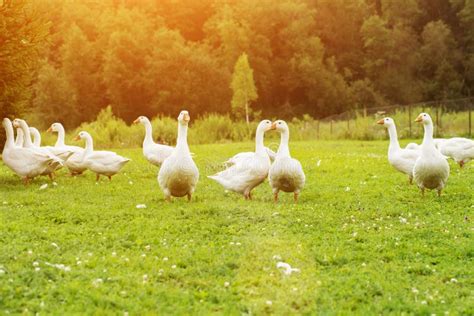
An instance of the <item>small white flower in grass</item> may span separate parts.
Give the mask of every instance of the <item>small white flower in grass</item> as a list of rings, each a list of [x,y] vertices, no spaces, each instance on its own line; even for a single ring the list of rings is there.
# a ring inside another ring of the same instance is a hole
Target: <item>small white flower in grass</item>
[[[114,257],[118,254],[114,251],[114,253],[113,251],[111,255]]]
[[[316,167],[319,167],[321,163],[321,160],[318,160],[316,165],[318,166]]]
[[[294,272],[300,272],[300,269],[294,268],[291,267],[288,263],[282,262],[281,261],[277,263],[276,267],[279,269],[283,269],[282,272],[286,275],[290,275]]]
[[[51,245],[52,246],[56,248],[56,249],[60,249],[60,248],[56,243],[52,242]]]
[[[357,232],[353,232],[352,235],[352,237],[355,237],[359,234]]]
[[[176,265],[172,265],[171,267],[172,269],[176,269],[177,266]]]
[[[52,183],[53,186],[57,186],[58,184],[55,182]]]
[[[3,201],[3,205],[8,205],[8,202],[7,201]]]
[[[120,291],[119,295],[120,294],[122,296],[126,296],[127,294],[127,292],[125,291]]]
[[[144,254],[141,254],[141,257],[144,258],[146,257],[146,254],[142,253]]]
[[[454,278],[451,278],[450,281],[452,283],[458,283],[458,280]]]
[[[236,243],[237,246],[241,246],[241,243],[239,242]]]
[[[90,257],[94,256],[93,255],[92,251],[91,253],[90,251],[87,255]]]
[[[33,251],[32,250],[28,250],[27,253],[28,255],[32,255],[33,253]]]
[[[123,316],[129,316],[129,313],[126,311],[125,310]]]
[[[365,268],[366,264],[364,261],[361,265],[362,265],[363,268],[364,266]]]
[[[279,255],[275,255],[271,258],[273,258],[273,260],[282,260],[281,256]]]
[[[136,207],[138,209],[144,209],[148,207],[144,204],[137,204]]]
[[[81,265],[82,263],[83,262],[79,260],[75,263],[78,265]]]
[[[412,291],[414,294],[418,294],[419,293],[418,289],[414,288],[412,288]]]
[[[150,245],[146,245],[145,248],[145,250],[150,251],[151,250],[151,246]]]
[[[168,257],[164,257],[163,260],[164,261],[168,261]]]
[[[272,301],[271,300],[267,300],[266,303],[266,305],[271,306],[272,305]]]
[[[133,181],[129,181],[129,183],[128,181],[129,185],[133,185]]]
[[[224,281],[224,287],[229,287],[230,285],[230,283],[226,281],[225,283]]]
[[[143,275],[142,279],[143,277],[143,283],[147,283],[148,281],[148,275],[146,274],[144,275]]]
[[[34,271],[35,269],[35,272],[38,272],[42,269],[39,267],[35,267]]]
[[[298,291],[298,288],[294,287],[292,290],[295,292]]]
[[[92,282],[92,284],[94,287],[98,287],[103,283],[103,279],[99,278],[96,278],[98,279],[94,279]]]
[[[35,261],[31,264],[35,267],[39,266],[39,262]]]
[[[350,187],[346,187],[345,190],[345,192],[348,192],[352,189]]]
[[[407,223],[407,219],[402,217],[399,217],[400,223],[405,224]]]
[[[43,190],[47,188],[48,186],[48,184],[46,183],[42,185],[41,185],[39,189],[39,190]]]
[[[5,270],[1,269],[0,270],[0,275],[4,275],[6,273]]]
[[[427,305],[427,301],[424,300],[422,301],[421,302],[422,305]]]
[[[127,257],[123,259],[125,260],[123,261],[129,262],[129,258]]]

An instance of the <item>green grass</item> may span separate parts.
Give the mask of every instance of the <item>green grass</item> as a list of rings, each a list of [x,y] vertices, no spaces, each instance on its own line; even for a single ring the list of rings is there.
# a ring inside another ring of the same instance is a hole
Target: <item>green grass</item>
[[[417,187],[408,185],[407,177],[391,168],[386,159],[387,142],[323,141],[319,142],[295,142],[291,144],[293,156],[301,160],[308,178],[299,204],[293,204],[291,194],[281,194],[280,203],[274,205],[267,181],[254,191],[254,201],[246,201],[240,196],[225,192],[219,185],[206,177],[220,168],[219,162],[240,151],[253,149],[251,143],[190,146],[202,174],[192,204],[178,198],[171,204],[165,203],[156,180],[157,169],[146,162],[139,149],[117,151],[133,159],[110,183],[105,179],[96,184],[92,173],[76,178],[67,177],[62,170],[55,186],[50,184],[47,189],[39,190],[40,185],[48,182],[46,178],[36,180],[27,188],[5,166],[0,165],[0,285],[0,314],[34,313],[62,315],[67,314],[181,314],[347,314],[473,314],[473,253],[472,230],[474,163],[461,171],[451,162],[451,173],[446,190],[440,199],[431,191],[423,199]],[[275,255],[302,271],[287,277],[277,269]],[[66,265],[71,271],[66,271],[46,263]],[[137,209],[136,204],[147,204],[147,209]]]

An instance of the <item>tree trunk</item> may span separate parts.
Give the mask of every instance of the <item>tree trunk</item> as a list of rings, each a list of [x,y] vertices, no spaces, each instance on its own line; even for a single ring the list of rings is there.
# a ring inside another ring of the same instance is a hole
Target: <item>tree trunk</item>
[[[245,104],[245,109],[246,121],[248,127],[249,125],[249,117],[248,104],[248,100]]]

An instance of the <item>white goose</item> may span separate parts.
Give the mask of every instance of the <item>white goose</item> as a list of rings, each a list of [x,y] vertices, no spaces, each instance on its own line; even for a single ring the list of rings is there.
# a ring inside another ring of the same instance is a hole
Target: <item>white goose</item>
[[[9,119],[4,118],[2,123],[6,133],[6,141],[4,149],[3,148],[2,158],[6,166],[8,167],[24,180],[25,185],[29,184],[30,180],[42,174],[47,170],[60,164],[60,162],[55,158],[48,154],[45,154],[31,148],[25,148],[16,146],[14,142],[14,135],[12,123]]]
[[[433,125],[431,117],[426,113],[421,113],[414,122],[423,122],[424,130],[424,136],[421,148],[421,156],[416,160],[413,171],[414,179],[424,196],[425,189],[436,189],[439,197],[446,184],[449,176],[450,168],[446,159],[435,147],[433,139]]]
[[[187,196],[189,202],[190,201],[199,178],[199,171],[192,158],[187,141],[187,137],[188,125],[190,118],[188,111],[181,111],[178,117],[178,134],[176,147],[168,158],[166,158],[162,164],[158,174],[158,182],[164,194],[167,201],[171,201],[171,196],[178,197]]]
[[[41,135],[37,128],[31,127],[29,127],[30,133],[32,137],[32,142],[35,147],[41,147]]]
[[[58,132],[58,137],[54,146],[54,150],[67,150],[73,153],[64,163],[64,164],[69,170],[72,176],[81,174],[87,169],[82,162],[82,157],[84,152],[83,148],[77,146],[67,145],[65,143],[65,129],[61,123],[56,122],[49,127],[48,132]]]
[[[390,141],[388,149],[388,160],[391,165],[397,170],[403,173],[408,175],[410,184],[412,183],[413,179],[413,168],[417,159],[421,156],[421,151],[416,149],[409,149],[408,146],[405,149],[401,148],[398,140],[396,126],[393,119],[389,117],[387,117],[378,121],[377,120],[377,124],[382,125],[387,128],[389,136]]]
[[[24,140],[23,147],[31,149],[39,153],[50,156],[52,158],[57,162],[54,164],[50,164],[49,167],[44,170],[40,175],[47,175],[52,181],[54,178],[54,172],[63,166],[63,160],[57,156],[51,153],[47,148],[35,146],[32,142],[30,130],[28,125],[25,120],[19,119],[15,119],[13,122],[13,126],[17,128],[19,127],[22,129],[24,136]]]
[[[251,193],[252,189],[259,185],[267,178],[271,163],[269,156],[264,146],[264,133],[272,128],[272,123],[268,120],[264,120],[259,123],[256,132],[256,149],[254,153],[244,155],[238,159],[228,168],[214,175],[208,177],[216,181],[223,186],[226,190],[230,190],[244,195],[245,199],[251,199]]]
[[[456,138],[444,139],[438,139],[435,144],[435,145],[442,154],[446,156],[454,159],[460,166],[462,169],[465,164],[474,159],[474,141],[466,138],[454,137]]]
[[[83,153],[81,162],[82,166],[90,170],[96,174],[96,181],[99,181],[101,175],[107,176],[111,180],[112,176],[118,173],[125,164],[131,160],[121,156],[113,152],[109,151],[94,151],[93,146],[93,140],[91,136],[88,132],[81,131],[74,140],[78,140],[82,139],[85,140],[85,148]]]
[[[289,140],[289,128],[285,121],[281,120],[278,120],[272,124],[272,129],[276,129],[281,135],[280,145],[274,161],[270,168],[268,178],[273,191],[275,203],[278,201],[278,195],[280,190],[287,192],[293,192],[295,202],[297,202],[300,191],[303,189],[305,182],[305,175],[301,163],[297,160],[291,157],[288,144]]]
[[[143,116],[139,116],[133,123],[136,124],[141,123],[145,128],[145,137],[143,143],[143,154],[148,161],[152,164],[158,166],[162,164],[165,159],[171,155],[174,149],[173,147],[165,145],[155,143],[153,140],[152,131],[152,127],[151,123],[147,117]]]

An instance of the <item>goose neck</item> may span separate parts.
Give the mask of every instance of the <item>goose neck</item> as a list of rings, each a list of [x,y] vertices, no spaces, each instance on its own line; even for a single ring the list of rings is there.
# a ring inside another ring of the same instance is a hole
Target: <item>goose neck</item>
[[[11,121],[8,120],[9,121],[4,124],[6,135],[6,139],[5,148],[11,148],[15,146],[14,141],[14,136],[13,127]],[[6,121],[8,119],[4,120]]]
[[[189,149],[187,141],[187,137],[188,127],[187,125],[183,125],[179,123],[178,124],[178,129],[177,144],[176,146],[177,150],[182,151],[189,151]]]
[[[388,132],[390,141],[389,146],[389,151],[396,150],[400,149],[396,127],[393,125],[391,125],[387,127]]]
[[[430,122],[426,123],[428,124],[424,124],[424,135],[423,139],[422,146],[423,151],[428,150],[432,150],[430,149],[434,148],[433,134],[433,124]]]
[[[31,139],[31,134],[28,125],[27,126],[26,122],[22,121],[20,124],[21,129],[23,130],[24,138],[24,146],[28,148],[34,147],[34,146]]]
[[[22,147],[23,145],[24,139],[23,130],[21,128],[17,128],[17,136],[15,141],[15,145],[19,147]]]
[[[56,147],[61,147],[65,146],[65,131],[63,126],[61,125],[58,129],[58,136],[57,140],[55,144]]]
[[[85,157],[89,155],[93,152],[93,140],[91,136],[89,135],[88,134],[85,138],[85,145],[84,156],[82,157]]]
[[[266,154],[266,151],[264,145],[264,131],[261,129],[257,129],[255,139],[256,149],[256,153]]]
[[[290,157],[289,146],[289,132],[288,130],[284,130],[281,134],[281,135],[280,143],[278,151],[278,156],[285,157]]]
[[[147,120],[143,123],[145,127],[145,133],[144,144],[151,143],[153,142],[152,133],[152,126],[150,121],[148,120]]]

